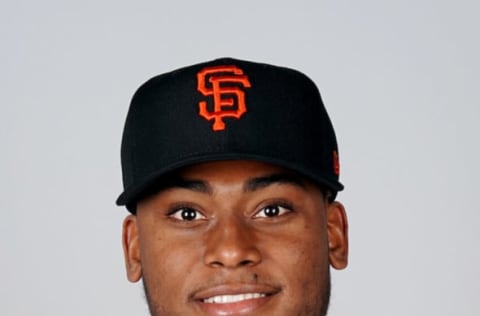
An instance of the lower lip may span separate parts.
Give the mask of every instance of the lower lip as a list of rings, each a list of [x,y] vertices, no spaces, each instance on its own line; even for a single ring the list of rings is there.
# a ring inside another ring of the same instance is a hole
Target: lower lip
[[[233,303],[226,303],[222,304],[218,303],[211,303],[199,302],[200,307],[206,314],[210,315],[219,316],[238,315],[251,313],[262,307],[265,304],[273,297],[271,296],[267,296],[259,298],[245,300]]]

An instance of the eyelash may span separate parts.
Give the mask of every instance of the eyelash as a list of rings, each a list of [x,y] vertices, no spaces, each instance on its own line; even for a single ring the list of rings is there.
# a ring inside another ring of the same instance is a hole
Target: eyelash
[[[290,203],[283,201],[279,201],[281,202],[273,202],[263,207],[258,211],[254,214],[254,218],[267,218],[280,217],[290,213],[293,212],[293,207]],[[270,216],[266,214],[263,216],[259,216],[259,214],[268,210],[269,208],[273,208],[277,209],[278,214],[274,214],[273,216]]]
[[[283,201],[274,201],[264,206],[259,210],[255,212],[253,218],[270,218],[283,216],[292,212],[293,212],[293,207],[290,203]],[[185,205],[179,205],[181,206],[176,206],[170,211],[167,214],[168,217],[174,220],[182,222],[192,222],[198,220],[204,219],[207,217],[204,215],[194,207]],[[265,213],[264,217],[259,215],[259,214],[273,208],[276,209],[277,214],[270,216]],[[185,219],[182,215],[193,215],[192,219]]]
[[[181,206],[176,206],[171,209],[167,214],[168,217],[174,220],[182,222],[192,222],[196,220],[204,219],[205,217],[202,213],[195,208],[191,206],[187,206],[179,205]],[[195,214],[194,218],[188,219],[183,218],[184,212],[190,212],[190,216],[194,212]],[[200,214],[200,219],[199,217]]]

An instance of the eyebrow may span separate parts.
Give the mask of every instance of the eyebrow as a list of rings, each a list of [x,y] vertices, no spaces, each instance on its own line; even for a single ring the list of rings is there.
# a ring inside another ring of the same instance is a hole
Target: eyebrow
[[[257,190],[262,189],[275,184],[286,184],[296,186],[303,189],[306,189],[306,185],[304,180],[300,177],[294,174],[286,173],[278,173],[265,176],[251,179],[246,182],[243,189],[246,192],[252,192]]]
[[[243,186],[243,192],[253,192],[257,190],[265,188],[272,185],[285,184],[292,185],[303,189],[307,188],[305,182],[301,177],[294,174],[286,173],[277,173],[269,175],[253,178],[246,181]],[[208,182],[200,180],[184,178],[180,177],[169,178],[169,181],[163,183],[160,188],[157,188],[157,191],[164,191],[172,189],[185,189],[197,192],[212,195],[214,190]]]
[[[161,189],[163,191],[171,189],[179,188],[207,194],[212,194],[213,190],[211,186],[206,182],[201,180],[187,179],[179,177],[175,177],[163,185]]]

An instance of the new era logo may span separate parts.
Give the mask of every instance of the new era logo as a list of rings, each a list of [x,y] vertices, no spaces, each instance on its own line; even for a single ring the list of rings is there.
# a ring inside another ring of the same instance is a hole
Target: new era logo
[[[233,65],[228,65],[224,66],[218,66],[208,67],[203,69],[197,73],[197,88],[200,93],[207,97],[211,97],[209,101],[213,103],[209,111],[208,101],[199,101],[199,115],[209,121],[213,119],[213,131],[220,131],[226,129],[224,118],[229,117],[239,119],[243,114],[247,112],[247,108],[245,102],[245,88],[250,88],[251,86],[249,79],[243,72],[243,70]]]

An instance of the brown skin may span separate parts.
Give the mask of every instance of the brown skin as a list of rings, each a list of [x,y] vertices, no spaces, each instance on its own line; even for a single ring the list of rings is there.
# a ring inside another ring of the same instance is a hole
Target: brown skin
[[[348,253],[347,220],[344,208],[339,202],[329,202],[317,186],[286,169],[265,163],[249,161],[224,161],[199,164],[180,170],[176,184],[138,203],[136,215],[130,215],[125,219],[123,227],[123,243],[128,279],[133,283],[143,278],[151,315],[325,315],[328,306],[329,286],[329,266],[339,269],[346,268]],[[244,301],[239,304],[208,304],[201,301],[214,295],[239,294],[248,292],[263,293],[266,297]],[[220,305],[226,306],[224,310],[215,309]]]

